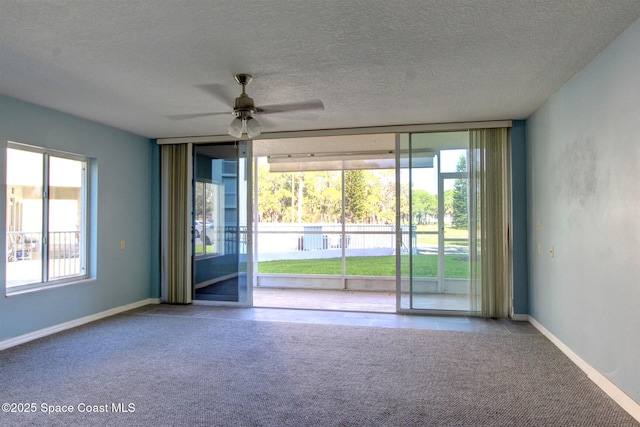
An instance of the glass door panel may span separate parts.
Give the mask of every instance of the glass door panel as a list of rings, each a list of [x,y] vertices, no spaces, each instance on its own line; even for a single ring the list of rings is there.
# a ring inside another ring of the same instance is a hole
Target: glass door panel
[[[397,278],[399,311],[418,310],[469,311],[469,240],[466,160],[468,141],[468,132],[438,133],[400,135],[397,146],[399,163],[397,174],[399,182],[398,188],[400,213],[398,217],[401,230],[399,240],[400,251],[397,257],[398,271]]]
[[[258,159],[257,175],[258,187],[256,191],[258,196],[256,229],[257,233],[256,256],[258,263],[256,271],[258,275],[256,286],[280,288],[286,287],[286,281],[309,283],[316,280],[327,282],[326,278],[317,279],[309,276],[338,276],[342,274],[341,245],[341,195],[342,191],[341,171],[321,170],[303,170],[305,165],[297,165],[288,171],[278,171],[265,157]]]
[[[423,297],[438,292],[441,265],[439,258],[441,244],[439,234],[440,225],[437,170],[438,157],[430,147],[428,139],[415,138],[411,135],[399,135],[398,188],[399,220],[401,235],[399,245],[397,277],[398,287],[398,310],[428,309],[428,300]]]
[[[250,193],[251,169],[250,164],[249,142],[227,144],[197,145],[194,150],[193,217],[193,278],[194,300],[211,301],[251,305],[249,265],[250,245],[248,239],[250,235]]]
[[[444,245],[443,264],[442,293],[446,295],[446,309],[469,311],[469,273],[470,269],[469,258],[469,232],[468,221],[467,176],[465,172],[463,176],[453,179],[444,179],[443,185],[450,193],[451,205],[448,205],[447,219],[443,228],[443,241]]]
[[[367,284],[382,290],[388,283],[393,284],[393,279],[396,274],[395,267],[395,229],[394,225],[396,204],[395,197],[395,174],[393,169],[361,169],[353,168],[344,171],[344,234],[340,239],[339,244],[344,247],[345,261],[345,274],[348,280],[358,280],[351,276],[368,277]],[[372,157],[371,162],[378,160]]]

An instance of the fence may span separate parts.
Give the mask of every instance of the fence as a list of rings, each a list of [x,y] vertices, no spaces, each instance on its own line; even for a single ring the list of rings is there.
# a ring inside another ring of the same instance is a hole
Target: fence
[[[36,256],[40,250],[41,233],[37,232],[7,232],[7,260],[10,261],[33,259],[34,255]]]
[[[80,253],[80,244],[81,236],[79,231],[62,231],[58,232],[49,232],[47,245],[49,264],[49,279],[76,275],[80,274],[81,270]],[[7,232],[7,262],[11,263],[41,260],[43,247],[42,237],[42,233],[38,232],[17,231],[19,232]],[[18,280],[22,279],[18,277],[11,277],[11,268],[8,268],[7,281]]]
[[[278,259],[324,258],[341,256],[343,247],[351,256],[393,255],[396,249],[396,226],[385,224],[353,224],[345,225],[344,232],[341,224],[296,224],[258,223],[257,228],[257,255],[259,261]],[[408,230],[403,227],[402,248],[408,248]]]

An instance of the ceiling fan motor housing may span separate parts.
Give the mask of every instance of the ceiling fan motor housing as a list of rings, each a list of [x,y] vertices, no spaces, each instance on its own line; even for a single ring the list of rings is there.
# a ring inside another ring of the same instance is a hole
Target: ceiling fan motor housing
[[[253,99],[244,93],[237,97],[234,102],[234,106],[233,110],[236,117],[243,118],[249,117],[256,113],[256,110]]]

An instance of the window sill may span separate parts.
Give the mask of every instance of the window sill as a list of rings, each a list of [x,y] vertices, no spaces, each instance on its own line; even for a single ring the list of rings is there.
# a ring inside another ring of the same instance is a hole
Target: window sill
[[[9,297],[26,294],[43,291],[55,289],[68,286],[77,285],[88,283],[96,282],[96,278],[87,277],[83,277],[76,280],[66,282],[56,283],[43,284],[31,285],[26,285],[18,286],[14,288],[7,288],[5,297]]]

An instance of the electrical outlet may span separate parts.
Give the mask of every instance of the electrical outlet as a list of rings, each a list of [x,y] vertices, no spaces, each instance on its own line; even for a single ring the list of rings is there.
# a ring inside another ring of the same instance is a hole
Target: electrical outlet
[[[550,253],[551,257],[554,257],[555,254],[555,250],[553,244],[550,249]]]
[[[537,222],[537,231],[541,231],[541,222],[539,219]]]
[[[121,240],[120,245],[120,249],[123,250],[125,249],[126,245],[125,240]]]

